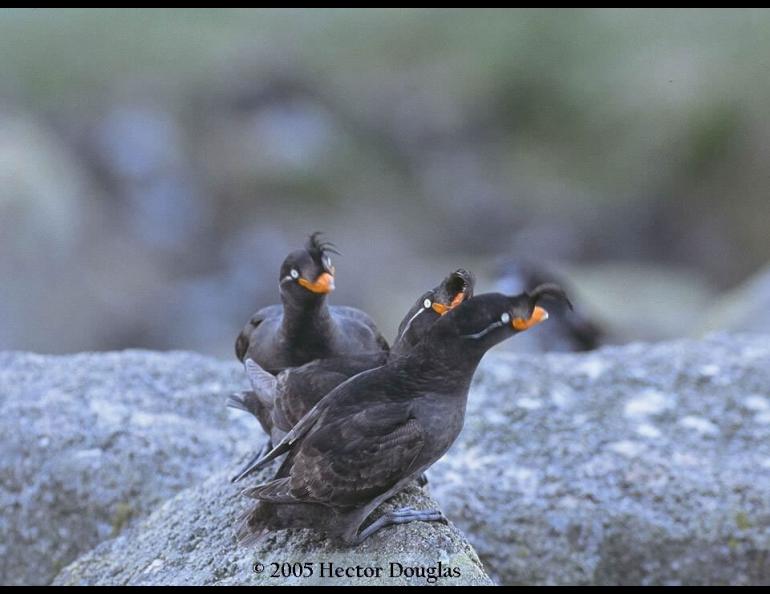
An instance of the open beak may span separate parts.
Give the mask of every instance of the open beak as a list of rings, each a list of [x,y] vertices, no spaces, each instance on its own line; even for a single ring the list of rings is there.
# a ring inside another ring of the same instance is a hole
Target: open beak
[[[548,314],[546,310],[539,306],[535,306],[530,317],[528,319],[522,318],[514,318],[511,323],[514,329],[521,331],[527,330],[535,326],[548,319]]]
[[[330,293],[335,288],[333,275],[327,272],[324,272],[318,276],[316,280],[312,282],[307,280],[304,278],[299,278],[297,282],[303,287],[314,293],[323,294]]]
[[[432,305],[432,309],[437,313],[442,316],[450,311],[462,303],[465,298],[465,291],[459,291],[452,300],[449,305],[445,305],[440,303],[434,302]]]

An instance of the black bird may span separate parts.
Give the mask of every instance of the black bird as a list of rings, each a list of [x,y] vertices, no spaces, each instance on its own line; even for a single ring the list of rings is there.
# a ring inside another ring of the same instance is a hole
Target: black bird
[[[475,283],[475,278],[472,273],[464,269],[457,269],[446,277],[441,283],[418,298],[402,320],[399,326],[396,339],[390,351],[390,358],[407,353],[422,339],[426,332],[438,318],[447,313],[464,301],[470,299],[473,295]]]
[[[547,312],[536,304],[544,295],[569,303],[564,293],[557,285],[542,285],[530,292],[511,297],[494,292],[470,298],[435,322],[409,354],[391,359],[386,365],[359,374],[325,396],[268,454],[244,474],[260,468],[281,455],[288,454],[272,481],[244,490],[244,494],[260,501],[245,517],[238,531],[241,541],[250,542],[267,530],[311,527],[356,545],[383,527],[417,520],[435,521],[444,519],[439,510],[396,509],[362,527],[371,513],[439,459],[455,441],[463,425],[468,391],[474,372],[486,351],[500,342],[547,319]]]
[[[388,345],[371,318],[360,310],[345,306],[327,306],[326,297],[334,288],[334,270],[329,253],[338,253],[333,245],[320,239],[320,232],[310,236],[304,249],[294,251],[287,256],[280,269],[279,288],[282,304],[263,308],[253,315],[236,340],[235,353],[242,362],[248,357],[271,373],[277,373],[286,368],[299,366],[316,359],[366,352],[388,351]]]
[[[240,392],[229,397],[228,406],[249,412],[256,418],[269,437],[268,444],[277,443],[317,402],[338,385],[361,372],[383,365],[387,360],[408,353],[436,320],[473,295],[475,280],[471,273],[463,269],[458,269],[446,277],[439,285],[420,296],[404,317],[398,329],[398,334],[390,353],[384,351],[314,360],[299,367],[288,368],[274,376],[250,359],[245,360],[245,368],[253,390]],[[263,448],[244,468],[247,469],[272,446],[268,445],[267,449]],[[232,480],[237,481],[243,473],[238,473]]]

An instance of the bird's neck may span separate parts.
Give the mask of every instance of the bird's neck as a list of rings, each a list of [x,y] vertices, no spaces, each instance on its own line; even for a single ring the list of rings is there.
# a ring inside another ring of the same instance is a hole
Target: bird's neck
[[[282,332],[290,344],[298,343],[307,344],[308,340],[314,342],[326,340],[331,341],[337,329],[324,297],[320,297],[303,303],[295,303],[284,299],[284,312],[282,324]]]
[[[408,374],[416,381],[424,381],[434,383],[438,381],[450,392],[467,390],[484,353],[472,348],[464,348],[464,345],[455,340],[451,340],[444,342],[424,341],[418,345],[412,355],[407,358],[409,367]]]

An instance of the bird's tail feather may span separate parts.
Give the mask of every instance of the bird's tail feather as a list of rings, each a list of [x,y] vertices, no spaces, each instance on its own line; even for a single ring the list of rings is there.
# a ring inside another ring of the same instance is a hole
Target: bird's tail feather
[[[267,532],[287,529],[308,528],[313,528],[323,533],[328,533],[339,525],[337,517],[326,508],[318,505],[294,502],[290,505],[279,505],[266,501],[258,501],[256,505],[243,514],[236,527],[236,533],[239,543],[246,545],[254,544]]]
[[[243,514],[240,519],[236,527],[236,537],[239,543],[244,546],[249,546],[256,543],[270,528],[269,523],[269,519],[273,515],[270,509],[271,505],[260,502],[258,504]]]
[[[262,501],[277,503],[289,503],[296,502],[295,497],[291,494],[290,477],[283,477],[258,486],[248,488],[243,491],[243,495]]]
[[[228,396],[226,404],[228,407],[244,411],[256,415],[247,405],[248,393],[244,391],[240,392],[234,393]]]
[[[272,411],[272,407],[266,406],[262,400],[252,391],[243,391],[229,395],[226,406],[236,409],[245,411],[253,415],[259,422],[264,432],[270,437],[273,430]]]
[[[276,377],[264,369],[252,359],[247,359],[244,364],[246,372],[253,390],[257,397],[265,406],[272,407],[276,395],[277,381]]]

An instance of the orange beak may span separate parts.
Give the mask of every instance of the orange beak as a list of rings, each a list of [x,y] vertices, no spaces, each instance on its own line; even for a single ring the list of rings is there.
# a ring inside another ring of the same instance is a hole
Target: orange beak
[[[435,312],[442,316],[447,313],[453,309],[458,305],[463,302],[465,296],[465,292],[461,291],[454,297],[449,305],[445,305],[440,303],[433,303],[432,308]]]
[[[316,280],[312,282],[300,277],[297,282],[303,287],[314,293],[323,294],[327,294],[334,290],[334,277],[328,272],[321,273]]]
[[[519,331],[523,331],[531,328],[548,319],[548,314],[546,310],[540,306],[536,306],[533,311],[529,319],[519,318],[514,318],[512,321],[513,328]]]

